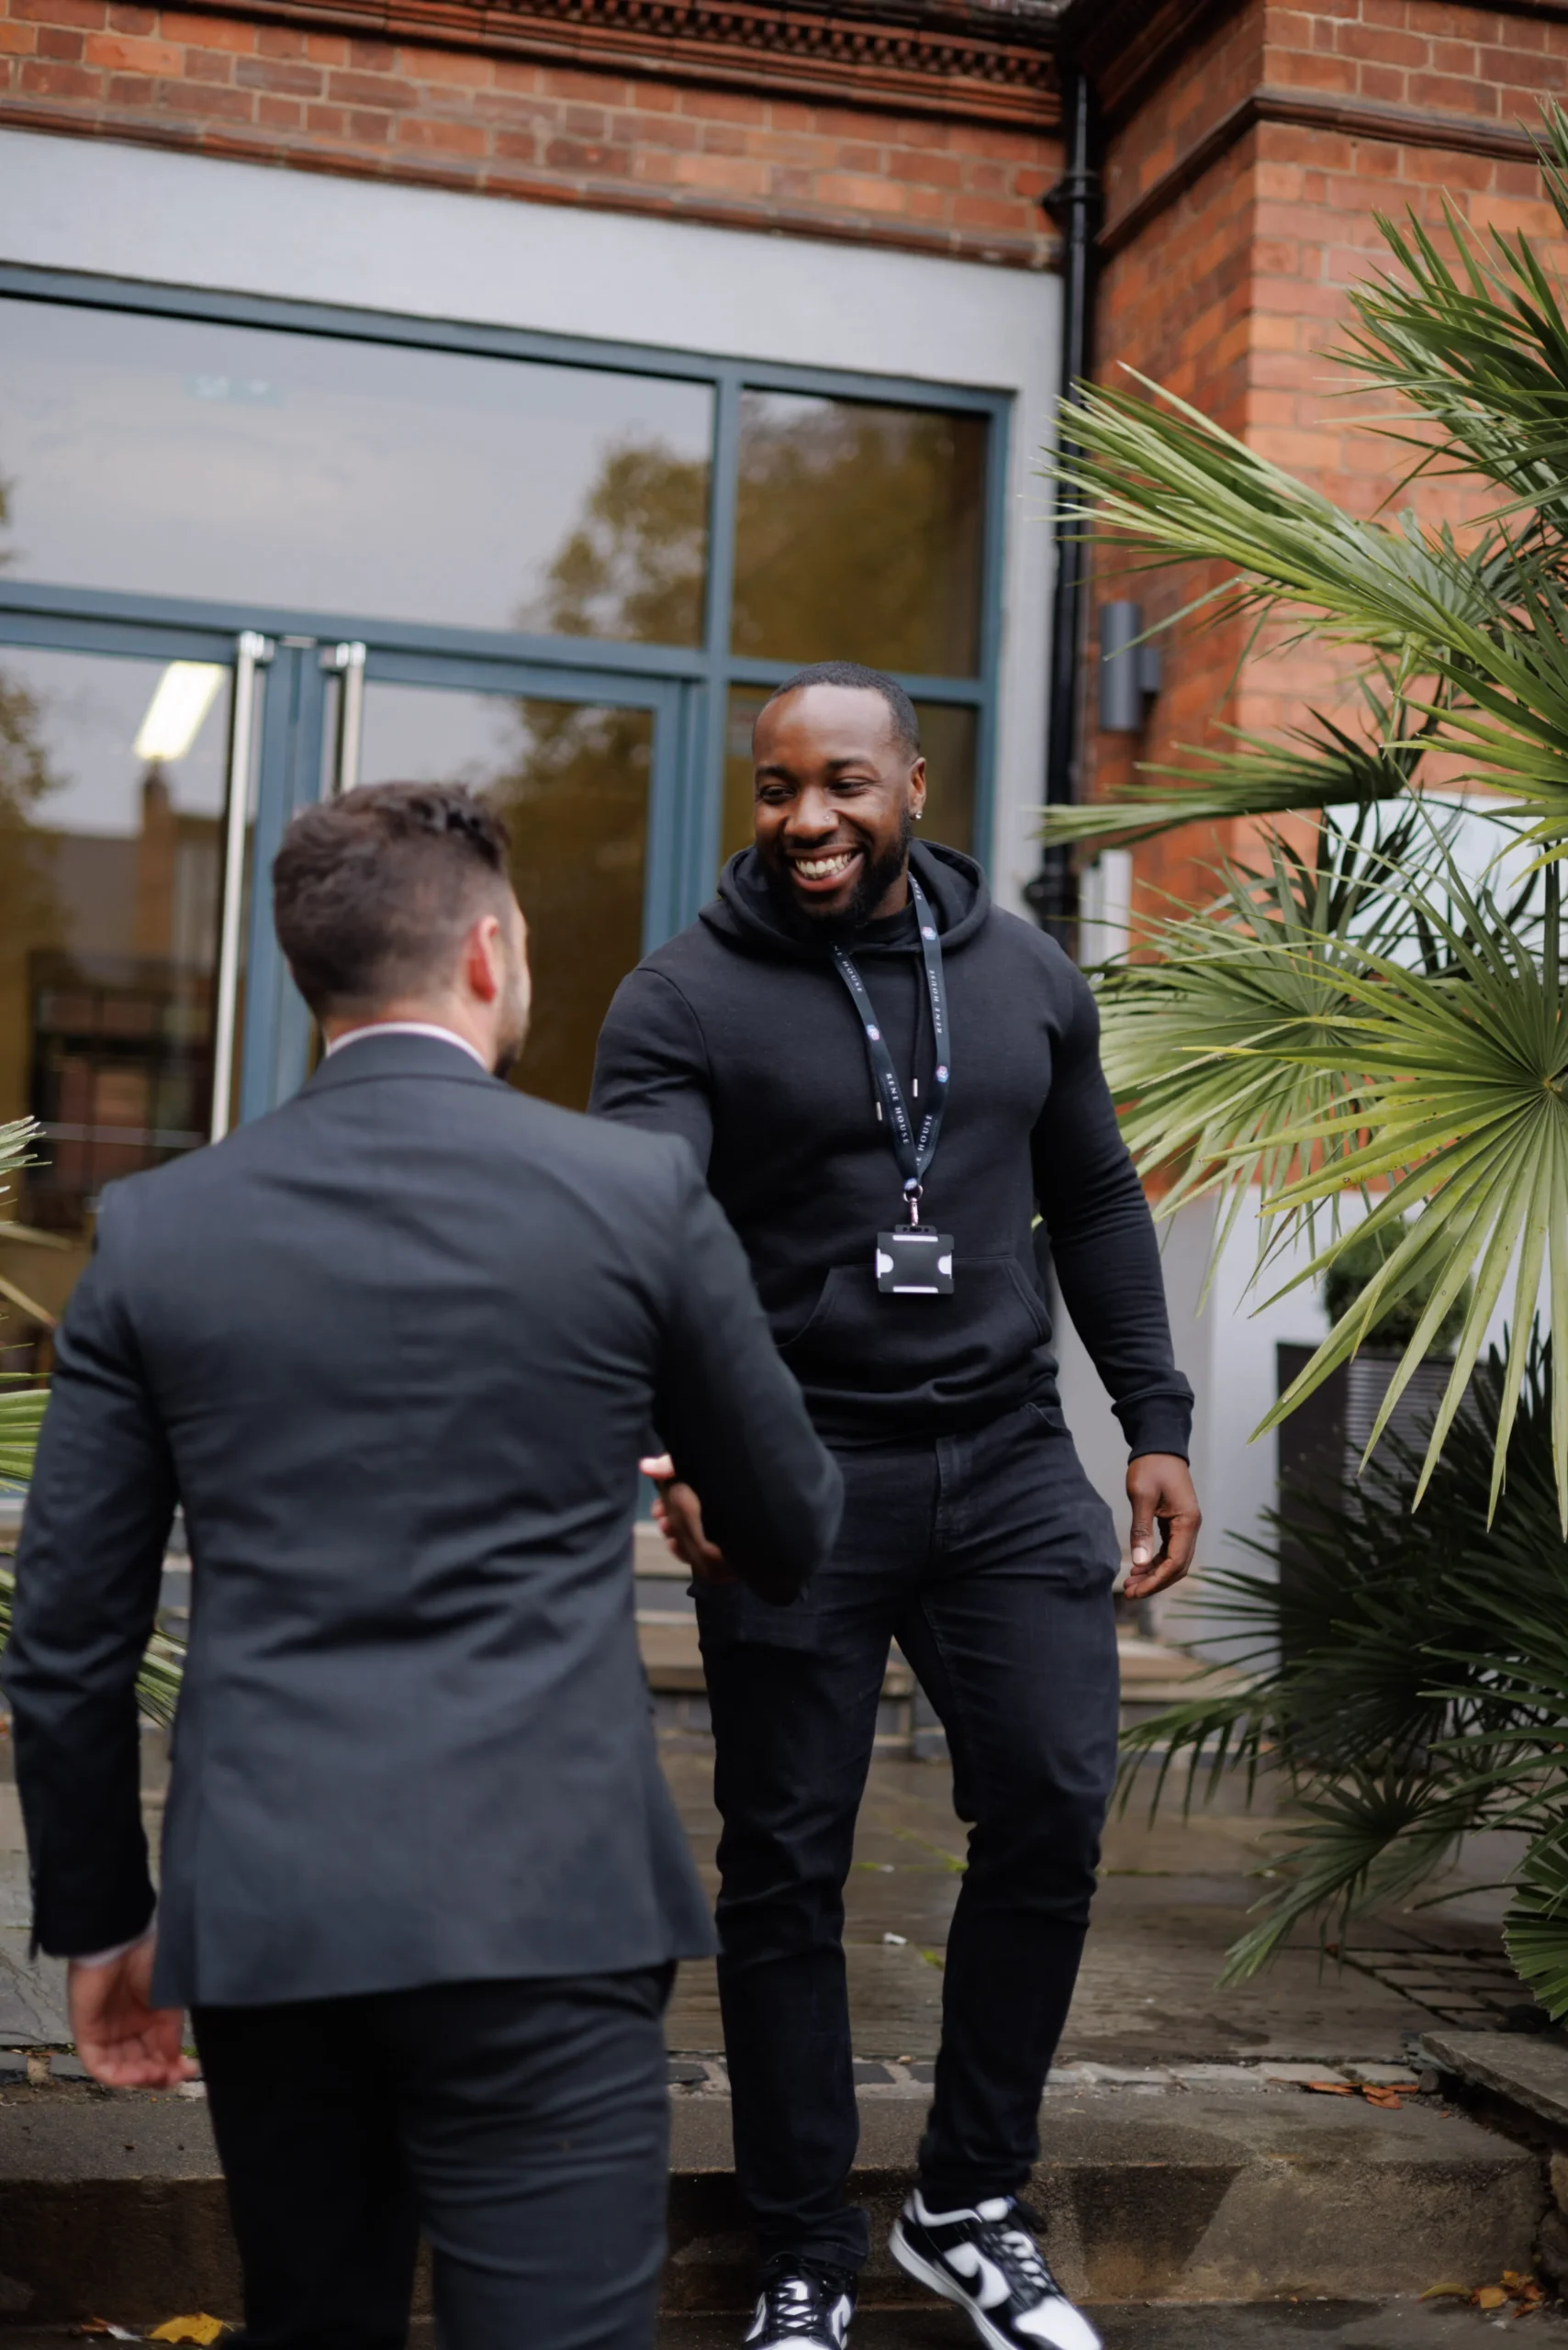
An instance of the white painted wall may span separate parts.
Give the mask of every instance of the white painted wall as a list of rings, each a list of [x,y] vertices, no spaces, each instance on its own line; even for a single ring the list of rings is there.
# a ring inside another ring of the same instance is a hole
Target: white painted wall
[[[1047,598],[1051,558],[1045,491],[1032,469],[1051,428],[1060,289],[1057,277],[847,244],[339,178],[14,130],[0,130],[0,259],[19,263],[451,319],[1006,390],[1014,401],[993,881],[1002,902],[1021,908],[1021,889],[1039,865],[1032,830],[1042,790]]]

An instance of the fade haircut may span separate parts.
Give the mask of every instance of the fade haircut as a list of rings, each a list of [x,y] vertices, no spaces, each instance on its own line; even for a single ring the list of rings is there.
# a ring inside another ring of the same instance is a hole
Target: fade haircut
[[[419,995],[445,980],[460,941],[474,921],[487,912],[502,912],[511,891],[508,870],[509,830],[499,815],[464,788],[436,784],[390,783],[358,788],[294,816],[271,868],[277,937],[301,992],[317,1017],[374,1007],[400,996]]]
[[[823,661],[801,669],[776,688],[763,706],[764,710],[784,696],[813,686],[823,685],[877,693],[884,700],[890,713],[895,742],[913,762],[921,753],[919,724],[913,703],[902,687],[884,673],[847,661]]]

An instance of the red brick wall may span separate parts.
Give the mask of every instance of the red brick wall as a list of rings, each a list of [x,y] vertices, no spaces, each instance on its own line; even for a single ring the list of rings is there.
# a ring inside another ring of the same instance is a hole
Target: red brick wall
[[[1101,379],[1130,388],[1130,367],[1201,408],[1234,432],[1246,433],[1249,414],[1256,137],[1249,133],[1106,262],[1098,296],[1096,339]],[[1260,81],[1262,13],[1227,18],[1180,60],[1111,145],[1105,160],[1106,222],[1114,241],[1117,223]],[[1162,641],[1166,684],[1144,738],[1097,733],[1097,679],[1092,654],[1088,665],[1087,781],[1091,789],[1113,791],[1128,780],[1136,759],[1167,761],[1235,715],[1235,682],[1244,646],[1239,629],[1204,617],[1188,621]],[[1186,832],[1151,844],[1138,854],[1146,904],[1160,892],[1186,900],[1200,891],[1213,840]],[[1139,601],[1148,619],[1172,612],[1221,576],[1116,575],[1103,561],[1097,566],[1096,602],[1113,595]]]
[[[1038,200],[1059,169],[1058,140],[1045,130],[930,118],[682,84],[670,79],[558,68],[478,50],[355,38],[111,0],[0,0],[0,123],[137,140],[285,165],[412,181],[525,199],[588,204],[885,241],[1021,265],[1045,267],[1054,245]]]
[[[1445,191],[1476,227],[1525,228],[1567,262],[1532,163],[1504,154],[1473,151],[1473,124],[1509,133],[1538,118],[1540,96],[1568,91],[1568,24],[1428,0],[1249,0],[1114,135],[1107,170],[1111,229],[1244,96],[1243,77],[1271,97],[1292,93],[1313,111],[1310,122],[1280,120],[1273,106],[1139,230],[1105,270],[1100,340],[1102,376],[1126,360],[1189,397],[1267,455],[1359,512],[1372,512],[1397,480],[1400,454],[1354,425],[1367,403],[1336,397],[1345,378],[1327,356],[1350,314],[1349,289],[1372,274],[1385,252],[1374,215],[1406,212],[1439,226]],[[1137,759],[1162,763],[1182,744],[1217,740],[1221,722],[1268,732],[1343,699],[1343,668],[1310,648],[1247,658],[1236,631],[1189,626],[1167,655],[1168,688],[1143,738],[1100,737],[1089,709],[1085,756],[1092,789],[1112,789]],[[1197,894],[1204,865],[1238,844],[1197,827],[1137,852],[1141,904],[1151,909],[1159,893]],[[1423,140],[1363,134],[1356,108],[1421,113]],[[1408,500],[1428,516],[1474,511],[1475,494],[1452,482],[1417,490]],[[1103,582],[1155,610],[1171,609],[1197,581]]]
[[[1568,28],[1546,17],[1423,0],[1267,0],[1266,69],[1270,84],[1357,97],[1366,102],[1492,123],[1507,129],[1537,119],[1540,97],[1567,88]]]

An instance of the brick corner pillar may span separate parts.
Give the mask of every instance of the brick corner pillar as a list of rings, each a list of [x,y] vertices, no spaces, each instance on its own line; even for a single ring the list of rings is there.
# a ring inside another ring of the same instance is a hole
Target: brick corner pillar
[[[1356,401],[1339,397],[1351,379],[1329,356],[1350,313],[1350,290],[1374,273],[1385,252],[1375,217],[1406,212],[1439,228],[1445,195],[1474,226],[1556,234],[1527,135],[1545,99],[1568,95],[1568,20],[1552,6],[1458,6],[1450,0],[1128,0],[1093,12],[1078,0],[1063,28],[1095,79],[1103,127],[1106,205],[1096,340],[1099,380],[1126,383],[1130,368],[1161,384],[1330,497],[1362,513],[1378,507],[1399,477],[1399,452],[1355,427]],[[1165,640],[1164,686],[1139,733],[1107,733],[1098,728],[1096,627],[1092,614],[1085,686],[1084,776],[1092,794],[1112,792],[1140,765],[1159,767],[1224,741],[1224,725],[1268,732],[1345,699],[1344,674],[1315,649],[1249,648],[1242,626],[1190,619]],[[1243,845],[1233,827],[1195,826],[1137,850],[1135,906],[1153,913],[1169,895],[1191,902],[1208,894],[1207,869]],[[1175,610],[1221,576],[1117,575],[1108,549],[1096,562],[1095,606],[1114,596],[1140,602],[1147,617]],[[1432,515],[1465,511],[1463,484],[1424,486],[1416,503]]]

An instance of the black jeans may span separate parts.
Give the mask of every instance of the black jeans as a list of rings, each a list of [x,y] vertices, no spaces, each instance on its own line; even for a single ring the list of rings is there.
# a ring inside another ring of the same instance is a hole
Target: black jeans
[[[266,2008],[198,2008],[192,2015],[244,2275],[245,2350],[402,2350],[420,2226],[432,2245],[436,2311],[444,2350],[652,2350],[667,2192],[668,2099],[662,2024],[673,1968],[575,1980],[467,1983]]]
[[[722,1815],[719,1985],[732,2088],[737,2173],[766,2256],[784,2250],[853,2267],[869,2249],[866,2214],[843,2203],[858,2137],[842,1937],[843,1895],[890,1639],[895,1637],[947,1729],[958,1816],[971,1824],[966,1873],[947,1942],[935,2094],[919,2158],[924,2193],[940,2210],[1020,2189],[1037,2154],[1039,2100],[1075,1985],[1115,1763],[1118,1681],[1112,1592],[1119,1550],[1110,1514],[1086,1479],[1058,1411],[1030,1405],[967,1436],[840,1453],[846,1501],[838,1549],[802,1606],[777,1611],[734,1587],[699,1589],[698,1603],[716,1741],[716,1798]]]

